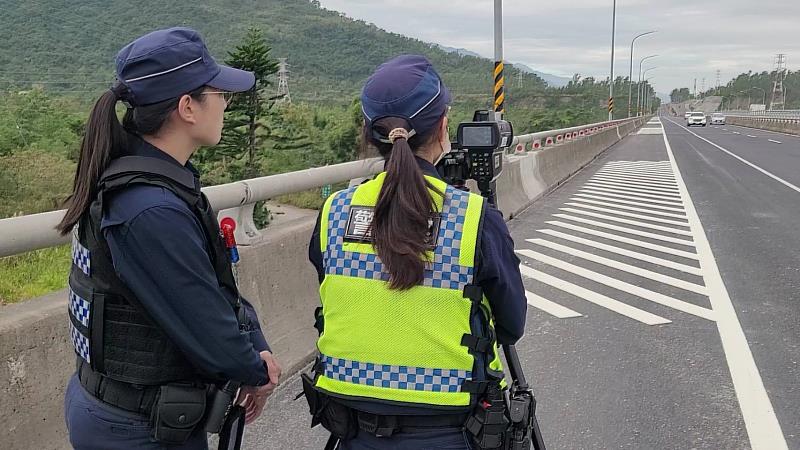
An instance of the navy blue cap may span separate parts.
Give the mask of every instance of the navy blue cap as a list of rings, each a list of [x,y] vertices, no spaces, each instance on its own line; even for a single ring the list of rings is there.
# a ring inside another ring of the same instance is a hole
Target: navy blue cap
[[[206,85],[228,92],[243,92],[253,87],[255,83],[254,73],[217,64],[209,52],[201,36],[197,31],[187,28],[176,27],[152,32],[137,39],[127,45],[116,55],[116,72],[118,83],[124,86],[120,98],[133,106],[153,104],[180,96]]]
[[[382,64],[368,79],[362,91],[361,100],[363,112],[368,129],[372,132],[372,124],[379,119],[387,117],[399,117],[407,120],[413,134],[423,134],[434,128],[445,113],[451,100],[450,93],[428,59],[419,55],[401,55]]]

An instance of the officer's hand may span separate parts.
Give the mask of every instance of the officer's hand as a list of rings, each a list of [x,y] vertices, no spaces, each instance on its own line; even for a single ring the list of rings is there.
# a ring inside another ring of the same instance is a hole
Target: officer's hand
[[[241,406],[245,408],[245,424],[250,424],[260,416],[266,403],[267,399],[270,394],[266,392],[266,385],[261,387],[247,386],[241,388],[237,402]]]
[[[271,395],[274,390],[280,383],[280,379],[282,372],[282,368],[270,351],[261,351],[260,355],[262,359],[266,364],[269,378],[269,383],[263,388],[267,388],[267,395]]]

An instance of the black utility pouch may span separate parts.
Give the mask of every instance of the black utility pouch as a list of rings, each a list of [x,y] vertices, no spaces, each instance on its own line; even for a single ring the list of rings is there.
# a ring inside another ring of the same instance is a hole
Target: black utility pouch
[[[197,428],[205,414],[207,392],[205,388],[186,385],[179,385],[171,384],[160,387],[158,399],[153,407],[151,418],[151,422],[153,429],[153,438],[161,443],[177,445],[185,443]]]
[[[326,394],[315,387],[314,382],[307,374],[301,374],[304,394],[307,400],[312,418],[312,427],[320,424],[334,436],[342,440],[348,440],[354,438],[358,432],[358,424],[354,413],[352,409],[336,401]]]

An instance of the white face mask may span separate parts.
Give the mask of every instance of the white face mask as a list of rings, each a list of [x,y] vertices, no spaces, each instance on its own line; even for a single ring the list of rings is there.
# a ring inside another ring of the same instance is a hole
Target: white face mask
[[[439,141],[442,152],[437,159],[434,164],[434,166],[438,164],[445,155],[451,152],[452,148],[448,133],[444,133],[445,141]]]

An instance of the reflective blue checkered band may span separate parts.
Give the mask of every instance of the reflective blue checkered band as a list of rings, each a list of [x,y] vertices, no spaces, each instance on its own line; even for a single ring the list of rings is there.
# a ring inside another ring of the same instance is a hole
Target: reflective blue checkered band
[[[80,332],[70,321],[69,324],[69,329],[72,342],[75,349],[76,353],[88,363],[90,363],[90,354],[89,339]]]
[[[446,190],[436,249],[435,249],[432,263],[428,264],[425,271],[423,285],[429,287],[463,290],[466,285],[471,283],[474,270],[472,267],[465,267],[458,264],[464,223],[469,199],[469,193],[448,186]],[[389,277],[377,255],[354,252],[344,252],[342,248],[352,198],[357,186],[335,194],[330,207],[328,218],[328,246],[323,256],[326,273],[387,281]]]
[[[401,389],[419,391],[457,393],[464,382],[471,377],[471,371],[448,369],[440,369],[386,365],[360,362],[321,355],[324,368],[324,377],[344,382],[393,389]]]
[[[69,289],[69,311],[83,326],[89,328],[90,312],[90,303],[76,294],[76,293]]]
[[[80,243],[77,237],[77,225],[73,231],[72,248],[72,263],[88,276],[91,276],[91,259],[89,250]]]

